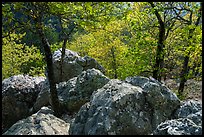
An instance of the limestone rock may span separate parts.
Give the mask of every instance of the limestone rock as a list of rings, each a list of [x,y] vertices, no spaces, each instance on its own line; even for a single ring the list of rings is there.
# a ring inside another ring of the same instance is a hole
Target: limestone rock
[[[41,107],[50,105],[49,100],[50,102],[50,89],[48,80],[47,79],[43,82],[42,83],[42,88],[39,94],[38,95],[36,100],[33,106],[30,110],[30,111],[35,113],[36,112],[41,109]]]
[[[126,78],[125,82],[127,82],[135,86],[139,86],[140,87],[144,90],[144,95],[145,93],[146,100],[151,108],[152,108],[153,113],[152,118],[152,123],[153,129],[156,129],[157,125],[159,124],[166,119],[170,119],[172,115],[172,112],[179,107],[180,103],[180,101],[178,98],[175,93],[174,93],[162,83],[151,77],[149,78],[141,76],[136,76],[134,77],[130,77]]]
[[[101,70],[103,73],[104,69],[96,60],[92,58],[87,56],[83,57],[79,56],[76,52],[66,49],[65,52],[65,57],[63,58],[63,62],[62,73],[61,70],[61,50],[63,49],[58,49],[60,50],[55,51],[53,55],[53,64],[54,74],[56,82],[57,83],[66,81],[72,78],[77,76],[78,75],[83,71],[87,70],[88,69],[95,68]]]
[[[34,114],[30,116],[25,119],[20,120],[7,130],[3,135],[68,135],[68,133],[69,123],[67,123],[64,121],[54,116],[52,110],[46,107],[43,107],[41,110]]]
[[[78,111],[82,105],[86,102],[90,101],[90,98],[92,94],[92,92],[102,87],[107,83],[108,83],[109,79],[98,70],[93,68],[82,72],[78,77],[75,77],[66,82],[63,82],[59,83],[57,87],[58,93],[59,98],[65,106],[66,107],[71,111]]]
[[[37,97],[39,92],[42,90],[43,84],[42,84],[45,80],[45,78],[43,77],[33,77],[26,75],[16,75],[3,80],[2,83],[2,128],[3,132],[11,126],[17,121],[28,116],[30,114],[29,110],[32,108]]]
[[[109,81],[106,85],[96,91],[92,94],[90,102],[82,106],[75,118],[75,122],[71,123],[69,133],[75,135],[80,135],[78,134],[87,135],[121,135],[134,134],[141,135],[150,134],[156,128],[159,123],[157,121],[161,122],[169,118],[173,112],[180,104],[180,100],[169,90],[165,87],[161,87],[155,80],[149,79],[141,85],[144,87],[134,86],[126,82],[123,82],[119,80],[114,79]]]
[[[165,86],[155,82],[147,82],[144,86],[143,90],[146,97],[146,100],[151,108],[152,108],[153,113],[152,118],[152,125],[154,130],[159,124],[167,119],[169,119],[172,117],[173,113],[180,105],[180,101],[176,95],[176,94],[171,91],[166,87]]]
[[[182,105],[175,111],[174,116],[175,119],[182,118],[187,118],[193,121],[196,125],[201,126],[202,126],[202,102],[193,100],[189,100],[182,102]]]
[[[56,85],[59,99],[62,104],[63,104],[65,108],[71,112],[75,112],[79,110],[82,105],[89,101],[90,101],[90,97],[92,94],[92,92],[104,86],[110,79],[108,78],[102,73],[98,70],[94,68],[93,68],[82,72],[78,77],[75,77],[65,82],[60,82],[60,83]],[[39,94],[35,104],[34,103],[34,108],[35,110],[39,110],[39,108],[45,105],[49,104],[49,88],[48,90],[46,86],[44,86],[45,88]]]
[[[132,77],[127,77],[125,80],[125,82],[129,83],[135,86],[138,86],[143,87],[145,83],[149,82],[149,78],[141,76],[136,76]]]
[[[187,118],[178,118],[180,119],[176,119],[168,120],[160,124],[157,128],[153,133],[153,135],[202,135],[202,126],[200,126],[196,125],[193,121]]]
[[[159,125],[153,133],[155,135],[201,135],[202,133],[202,103],[198,101],[192,100],[183,101],[179,108],[175,111],[174,116],[175,119],[169,120],[166,121],[159,124]]]
[[[85,57],[79,57],[77,60],[78,63],[82,66],[84,71],[89,69],[94,68],[99,70],[103,73],[105,73],[105,70],[95,59],[88,56],[83,56]]]
[[[182,102],[181,106],[178,108],[174,115],[175,118],[184,118],[191,114],[196,114],[194,113],[198,112],[202,110],[202,103],[198,101],[193,100],[190,100]]]

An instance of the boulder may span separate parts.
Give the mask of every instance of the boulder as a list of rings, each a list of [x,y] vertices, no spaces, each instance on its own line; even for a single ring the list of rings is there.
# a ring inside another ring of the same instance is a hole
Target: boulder
[[[187,118],[180,118],[178,119],[167,120],[167,121],[161,123],[156,129],[153,133],[153,135],[202,135],[202,126],[200,126],[196,125],[193,121]]]
[[[34,103],[35,102],[39,92],[41,91],[43,86],[43,81],[44,83],[45,79],[44,77],[33,77],[26,75],[16,75],[3,80],[2,83],[2,128],[3,132],[9,128],[13,124],[17,121],[30,115],[30,109],[33,107]]]
[[[65,55],[63,59],[63,63],[62,72],[61,71],[61,50],[63,49],[58,49],[60,50],[55,51],[53,55],[53,64],[54,74],[56,82],[57,83],[69,80],[70,79],[77,76],[78,75],[83,71],[87,70],[88,69],[95,68],[100,70],[103,72],[104,72],[104,68],[94,59],[90,57],[87,56],[83,57],[79,56],[76,52],[66,49],[65,51]]]
[[[38,112],[24,119],[20,120],[7,130],[3,135],[68,135],[68,133],[69,123],[67,123],[64,121],[58,118],[53,115],[53,111],[49,108],[45,107],[42,107]]]
[[[99,70],[103,73],[105,73],[105,70],[95,59],[88,56],[83,56],[85,57],[80,57],[77,59],[77,63],[81,65],[82,66],[84,71],[89,69],[94,68]]]
[[[82,105],[89,101],[93,91],[94,91],[102,87],[107,83],[108,83],[109,79],[102,73],[98,70],[93,68],[82,72],[78,77],[75,77],[66,82],[62,82],[57,85],[57,87],[59,99],[69,111],[75,112],[79,110]]]
[[[60,82],[60,83],[56,85],[59,99],[63,106],[70,112],[75,112],[79,110],[82,105],[89,101],[90,101],[90,97],[92,94],[92,92],[104,86],[110,80],[105,75],[98,70],[94,68],[93,68],[82,72],[78,77],[71,78],[71,79],[65,82]],[[44,105],[49,104],[49,90],[45,90],[47,89],[45,85],[44,87],[46,88],[40,92],[37,99],[35,104],[34,105],[35,110],[39,110],[38,108],[43,106]]]
[[[202,133],[202,102],[193,100],[186,100],[188,101],[183,101],[179,108],[176,110],[173,116],[174,116],[172,120],[168,120],[159,124],[155,131],[152,133],[155,135],[201,135]]]
[[[153,113],[152,118],[152,126],[154,130],[159,124],[167,119],[168,119],[172,118],[173,112],[179,107],[181,102],[180,101],[176,95],[176,94],[171,91],[164,85],[153,79],[150,79],[150,81],[144,84],[143,90],[146,97],[146,100],[151,108],[152,108]]]
[[[140,76],[137,76],[133,77],[129,77],[125,79],[125,82],[127,82],[135,86],[138,86],[142,88],[146,97],[147,103],[148,101],[149,106],[151,106],[153,112],[152,119],[152,125],[154,130],[157,126],[159,124],[163,121],[168,118],[168,119],[172,117],[172,113],[175,108],[178,108],[180,104],[180,100],[178,98],[175,93],[174,93],[162,83],[158,81],[152,77],[147,78],[147,77]]]
[[[91,100],[87,103],[81,107],[72,124],[71,122],[69,133],[72,135],[80,135],[78,134],[87,135],[125,135],[132,134],[141,135],[150,134],[157,126],[161,122],[166,120],[170,118],[172,114],[175,110],[180,105],[180,101],[175,94],[165,87],[163,87],[156,81],[152,79],[148,79],[146,82],[142,82],[143,87],[137,86],[133,86],[132,84],[115,79],[109,81],[106,85],[92,93]]]
[[[178,108],[174,114],[174,117],[175,119],[180,118],[185,118],[189,115],[194,114],[200,111],[202,111],[202,103],[199,101],[192,100],[189,100],[182,102],[181,106]]]
[[[42,89],[41,89],[39,94],[38,95],[36,100],[33,106],[30,110],[30,111],[34,113],[41,109],[41,107],[50,105],[50,89],[48,79],[44,79],[46,80],[41,84],[43,84]]]

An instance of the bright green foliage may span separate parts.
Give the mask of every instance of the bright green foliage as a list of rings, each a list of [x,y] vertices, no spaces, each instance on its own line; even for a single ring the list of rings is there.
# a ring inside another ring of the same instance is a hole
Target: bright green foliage
[[[105,67],[106,71],[106,75],[112,78],[114,77],[115,69],[116,66],[117,73],[119,79],[123,79],[129,76],[140,75],[141,72],[147,70],[151,70],[151,63],[153,60],[153,56],[155,53],[155,44],[149,36],[148,34],[132,32],[133,33],[129,34],[131,30],[131,26],[127,24],[127,22],[120,20],[116,20],[109,23],[105,28],[105,30],[101,30],[77,37],[75,41],[69,46],[70,49],[79,52],[81,56],[88,55],[94,58],[101,64]],[[114,53],[115,59],[113,58],[112,49],[114,49]],[[116,65],[114,66],[114,60]],[[131,37],[127,35],[132,35]]]
[[[125,24],[123,23],[124,24],[112,21],[108,27],[107,25],[105,30],[101,30],[77,37],[75,41],[71,43],[72,44],[68,47],[72,50],[79,52],[81,56],[87,55],[92,57],[96,59],[101,65],[105,67],[106,71],[106,73],[109,77],[113,78],[114,72],[114,63],[116,63],[116,68],[119,74],[119,78],[124,78],[126,74],[120,72],[125,68],[122,67],[127,65],[127,58],[126,60],[124,55],[127,51],[127,45],[124,44],[121,40],[119,36],[122,27],[121,26]],[[114,51],[114,57],[112,52],[110,51]],[[115,56],[115,61],[114,59]]]
[[[16,34],[14,33],[10,35],[10,38],[8,37],[3,38],[2,54],[2,80],[11,76],[19,74],[27,74],[33,76],[44,76],[44,72],[45,62],[43,61],[43,57],[40,53],[40,52],[37,48],[33,46],[29,47],[24,44],[19,44],[15,41],[19,40],[18,41],[26,34]]]
[[[129,3],[123,2],[85,2],[48,2],[40,4],[45,4],[47,7],[43,21],[45,33],[51,45],[52,53],[62,47],[63,41],[59,37],[62,33],[61,27],[58,21],[61,19],[61,24],[64,32],[69,33],[70,22],[74,22],[76,26],[72,36],[67,43],[66,48],[79,52],[81,56],[88,55],[96,59],[101,65],[105,67],[107,76],[114,79],[114,74],[117,73],[119,79],[123,79],[128,76],[141,75],[143,71],[148,71],[152,72],[156,54],[158,37],[159,37],[158,21],[149,3],[143,2],[133,2]],[[197,17],[198,7],[195,3],[179,2],[171,3],[171,5],[167,2],[154,3],[156,8],[164,21],[165,17],[166,32],[170,27],[173,19],[175,22],[164,43],[165,47],[164,52],[164,67],[161,71],[167,74],[169,78],[177,78],[180,74],[182,67],[184,56],[190,51],[189,58],[189,73],[188,78],[193,77],[195,71],[202,73],[202,45],[202,30],[201,25],[196,26],[194,25],[185,23],[176,19],[176,15],[172,11],[168,11],[164,8],[174,6],[178,8],[182,6],[193,11],[192,18],[194,23]],[[14,40],[10,42],[8,38],[4,38],[3,42],[9,44],[3,44],[3,58],[3,78],[16,74],[24,73],[33,75],[42,74],[44,73],[44,62],[40,53],[37,49],[31,46],[29,49],[27,45],[22,44],[18,44]],[[29,20],[24,22],[22,31],[25,27],[26,36],[23,42],[26,42],[29,46],[32,45],[39,46],[37,41],[41,41],[32,32],[28,33],[29,26],[35,33],[35,28],[29,18],[24,18]],[[6,29],[10,28],[11,21],[14,17],[10,9],[10,4],[3,4],[2,14],[5,18],[3,33],[7,34]],[[24,3],[12,3],[17,11],[21,11],[26,15],[30,15],[31,11],[27,11],[21,7],[29,6]],[[182,14],[185,20],[189,20],[190,14],[187,12]],[[195,28],[192,36],[189,40],[189,29]],[[17,38],[21,35],[12,34],[12,36]],[[13,27],[20,26],[17,22]],[[20,54],[18,59],[14,54]],[[12,51],[14,55],[10,54],[11,50]],[[24,50],[19,50],[24,47]]]

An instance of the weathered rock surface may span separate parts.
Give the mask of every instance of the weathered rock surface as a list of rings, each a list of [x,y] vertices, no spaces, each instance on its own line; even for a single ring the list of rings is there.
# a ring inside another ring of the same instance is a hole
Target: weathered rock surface
[[[125,80],[125,82],[129,83],[135,86],[138,86],[143,88],[145,83],[149,82],[151,80],[149,78],[141,76],[135,76],[133,77],[127,77]]]
[[[58,93],[59,98],[68,110],[73,111],[78,111],[82,105],[89,101],[93,91],[94,91],[104,86],[109,80],[109,78],[108,78],[98,70],[93,68],[82,72],[78,77],[75,77],[66,82],[63,82],[59,83],[57,87]]]
[[[178,118],[180,119],[176,119],[168,120],[160,124],[157,128],[153,133],[153,135],[202,135],[202,126],[200,126],[196,125],[193,121],[187,118]]]
[[[167,119],[167,118],[171,118],[173,110],[175,110],[175,108],[179,107],[180,103],[180,101],[177,97],[176,94],[171,91],[163,84],[151,77],[149,78],[141,76],[136,76],[134,77],[130,77],[126,78],[125,82],[127,82],[135,86],[137,86],[141,87],[144,91],[145,97],[146,95],[146,100],[151,108],[152,108],[153,113],[152,118],[152,123],[153,129],[155,129],[159,123],[160,124],[163,121]]]
[[[177,109],[174,115],[175,118],[185,118],[189,115],[194,114],[200,111],[202,111],[202,103],[198,101],[193,100],[190,100],[182,102],[181,106]]]
[[[149,134],[158,135],[202,135],[202,102],[193,100],[181,102],[174,93],[169,90],[165,85],[152,78],[148,78],[139,76],[133,77],[128,77],[124,82],[116,79],[111,80],[98,70],[93,68],[82,72],[78,75],[65,82],[60,82],[57,86],[58,95],[60,100],[64,107],[72,112],[79,112],[74,116],[70,116],[66,114],[61,117],[64,121],[54,116],[51,108],[41,106],[49,105],[49,82],[43,77],[32,77],[25,75],[19,75],[11,77],[2,81],[2,129],[5,135],[69,135],[126,135],[130,134],[139,135],[145,135]],[[80,65],[85,66],[82,60]]]
[[[57,88],[58,95],[59,99],[66,109],[67,109],[71,112],[75,112],[79,110],[82,105],[89,101],[93,91],[94,91],[104,86],[110,79],[105,76],[105,75],[98,70],[94,68],[93,68],[82,72],[78,77],[75,77],[65,82],[61,82],[56,86]],[[40,92],[39,94],[35,104],[34,105],[35,109],[36,109],[45,105],[49,104],[49,90],[47,90],[46,86],[44,86],[46,89],[42,90],[41,94]]]
[[[62,73],[61,70],[61,49],[55,51],[53,55],[53,67],[54,71],[55,79],[57,83],[61,82],[66,81],[74,77],[75,77],[84,71],[88,69],[94,68],[98,69],[102,72],[104,72],[104,68],[94,59],[90,57],[87,56],[83,57],[79,56],[76,52],[66,49],[65,52],[65,57],[63,58],[63,62]]]
[[[117,80],[111,80],[104,86],[93,93],[89,102],[82,106],[75,118],[74,122],[71,124],[70,128],[69,133],[75,135],[83,134],[88,135],[97,135],[99,134],[108,135],[117,134],[115,135],[130,134],[134,134],[141,135],[150,134],[157,126],[161,122],[166,120],[170,118],[174,110],[180,105],[180,101],[175,94],[165,87],[163,87],[153,79],[149,79],[145,82],[142,82],[142,88],[138,86],[134,86],[128,83]]]
[[[43,81],[44,83],[45,79],[44,77],[33,77],[26,75],[17,75],[3,80],[2,83],[2,128],[3,132],[11,126],[17,121],[28,116],[30,113],[29,111],[32,107],[34,103],[35,102],[39,92],[41,91],[43,86]]]
[[[182,105],[175,111],[174,116],[175,119],[165,121],[165,122],[160,123],[160,124],[153,133],[155,135],[202,135],[202,106],[201,102],[192,100],[190,100],[182,102]]]
[[[41,109],[41,107],[50,105],[50,90],[49,83],[47,79],[46,78],[44,82],[42,82],[42,87],[40,93],[39,93],[35,102],[33,106],[30,110],[31,111],[35,113],[36,112]]]
[[[69,123],[67,123],[64,121],[54,116],[52,110],[46,107],[42,107],[41,110],[25,119],[20,120],[7,130],[3,135],[68,135],[68,133]]]

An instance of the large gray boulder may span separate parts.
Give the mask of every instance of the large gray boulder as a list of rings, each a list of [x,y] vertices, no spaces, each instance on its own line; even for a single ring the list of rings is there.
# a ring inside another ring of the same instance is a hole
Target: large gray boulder
[[[33,107],[34,103],[35,102],[39,92],[41,91],[44,84],[45,78],[43,77],[33,77],[26,75],[16,75],[3,80],[2,83],[2,128],[3,132],[11,126],[17,121],[21,119],[26,117],[32,113],[30,110]]]
[[[84,71],[88,69],[95,68],[101,71],[102,72],[104,72],[104,68],[94,59],[90,57],[87,56],[83,57],[79,56],[76,52],[66,49],[65,51],[65,55],[63,59],[62,73],[61,70],[61,50],[63,49],[58,49],[60,50],[55,51],[53,55],[53,64],[54,74],[56,82],[57,83],[61,82],[66,81],[74,77],[75,77]]]
[[[106,85],[96,91],[92,94],[90,102],[89,102],[82,106],[77,114],[73,123],[71,123],[69,133],[75,135],[80,135],[78,134],[87,135],[96,135],[100,134],[107,135],[121,135],[134,134],[141,135],[150,134],[157,126],[161,122],[166,120],[170,118],[172,114],[175,110],[180,104],[180,100],[176,96],[176,95],[166,88],[161,86],[155,81],[150,79],[142,84],[143,88],[139,86],[134,86],[126,82],[123,82],[119,80],[114,79],[109,81]]]
[[[82,72],[78,77],[71,78],[71,79],[65,82],[60,82],[60,83],[56,85],[59,99],[61,103],[65,108],[71,112],[75,112],[79,110],[82,105],[89,101],[90,101],[90,97],[92,94],[92,92],[104,86],[110,79],[108,78],[102,73],[98,70],[94,68],[93,68]],[[35,109],[39,109],[39,107],[41,107],[45,104],[49,104],[49,90],[45,90],[45,89],[40,93],[39,93],[38,97],[34,106]]]
[[[69,123],[67,123],[64,121],[58,118],[53,115],[53,111],[50,108],[46,107],[42,107],[38,112],[24,119],[20,120],[7,130],[3,135],[68,135],[68,133]]]
[[[179,107],[180,103],[180,101],[177,97],[175,93],[174,93],[162,83],[151,77],[147,78],[147,77],[140,76],[137,76],[133,77],[127,77],[125,80],[125,82],[132,84],[132,85],[141,87],[144,91],[144,94],[149,105],[152,109],[153,113],[152,118],[152,125],[154,130],[157,126],[159,124],[163,121],[165,121],[165,119],[173,117],[172,116],[172,110],[175,110],[175,108]]]
[[[181,106],[175,111],[174,116],[175,119],[170,120],[166,120],[165,122],[160,123],[156,129],[153,133],[155,135],[201,135],[202,133],[202,102],[193,100],[188,100],[183,102],[182,102]]]
[[[102,87],[107,83],[108,83],[109,79],[102,73],[98,70],[93,68],[82,72],[78,77],[75,77],[66,82],[62,82],[57,85],[58,95],[60,100],[69,111],[75,112],[79,110],[82,105],[91,100],[90,99],[90,98],[93,92],[94,91]]]

